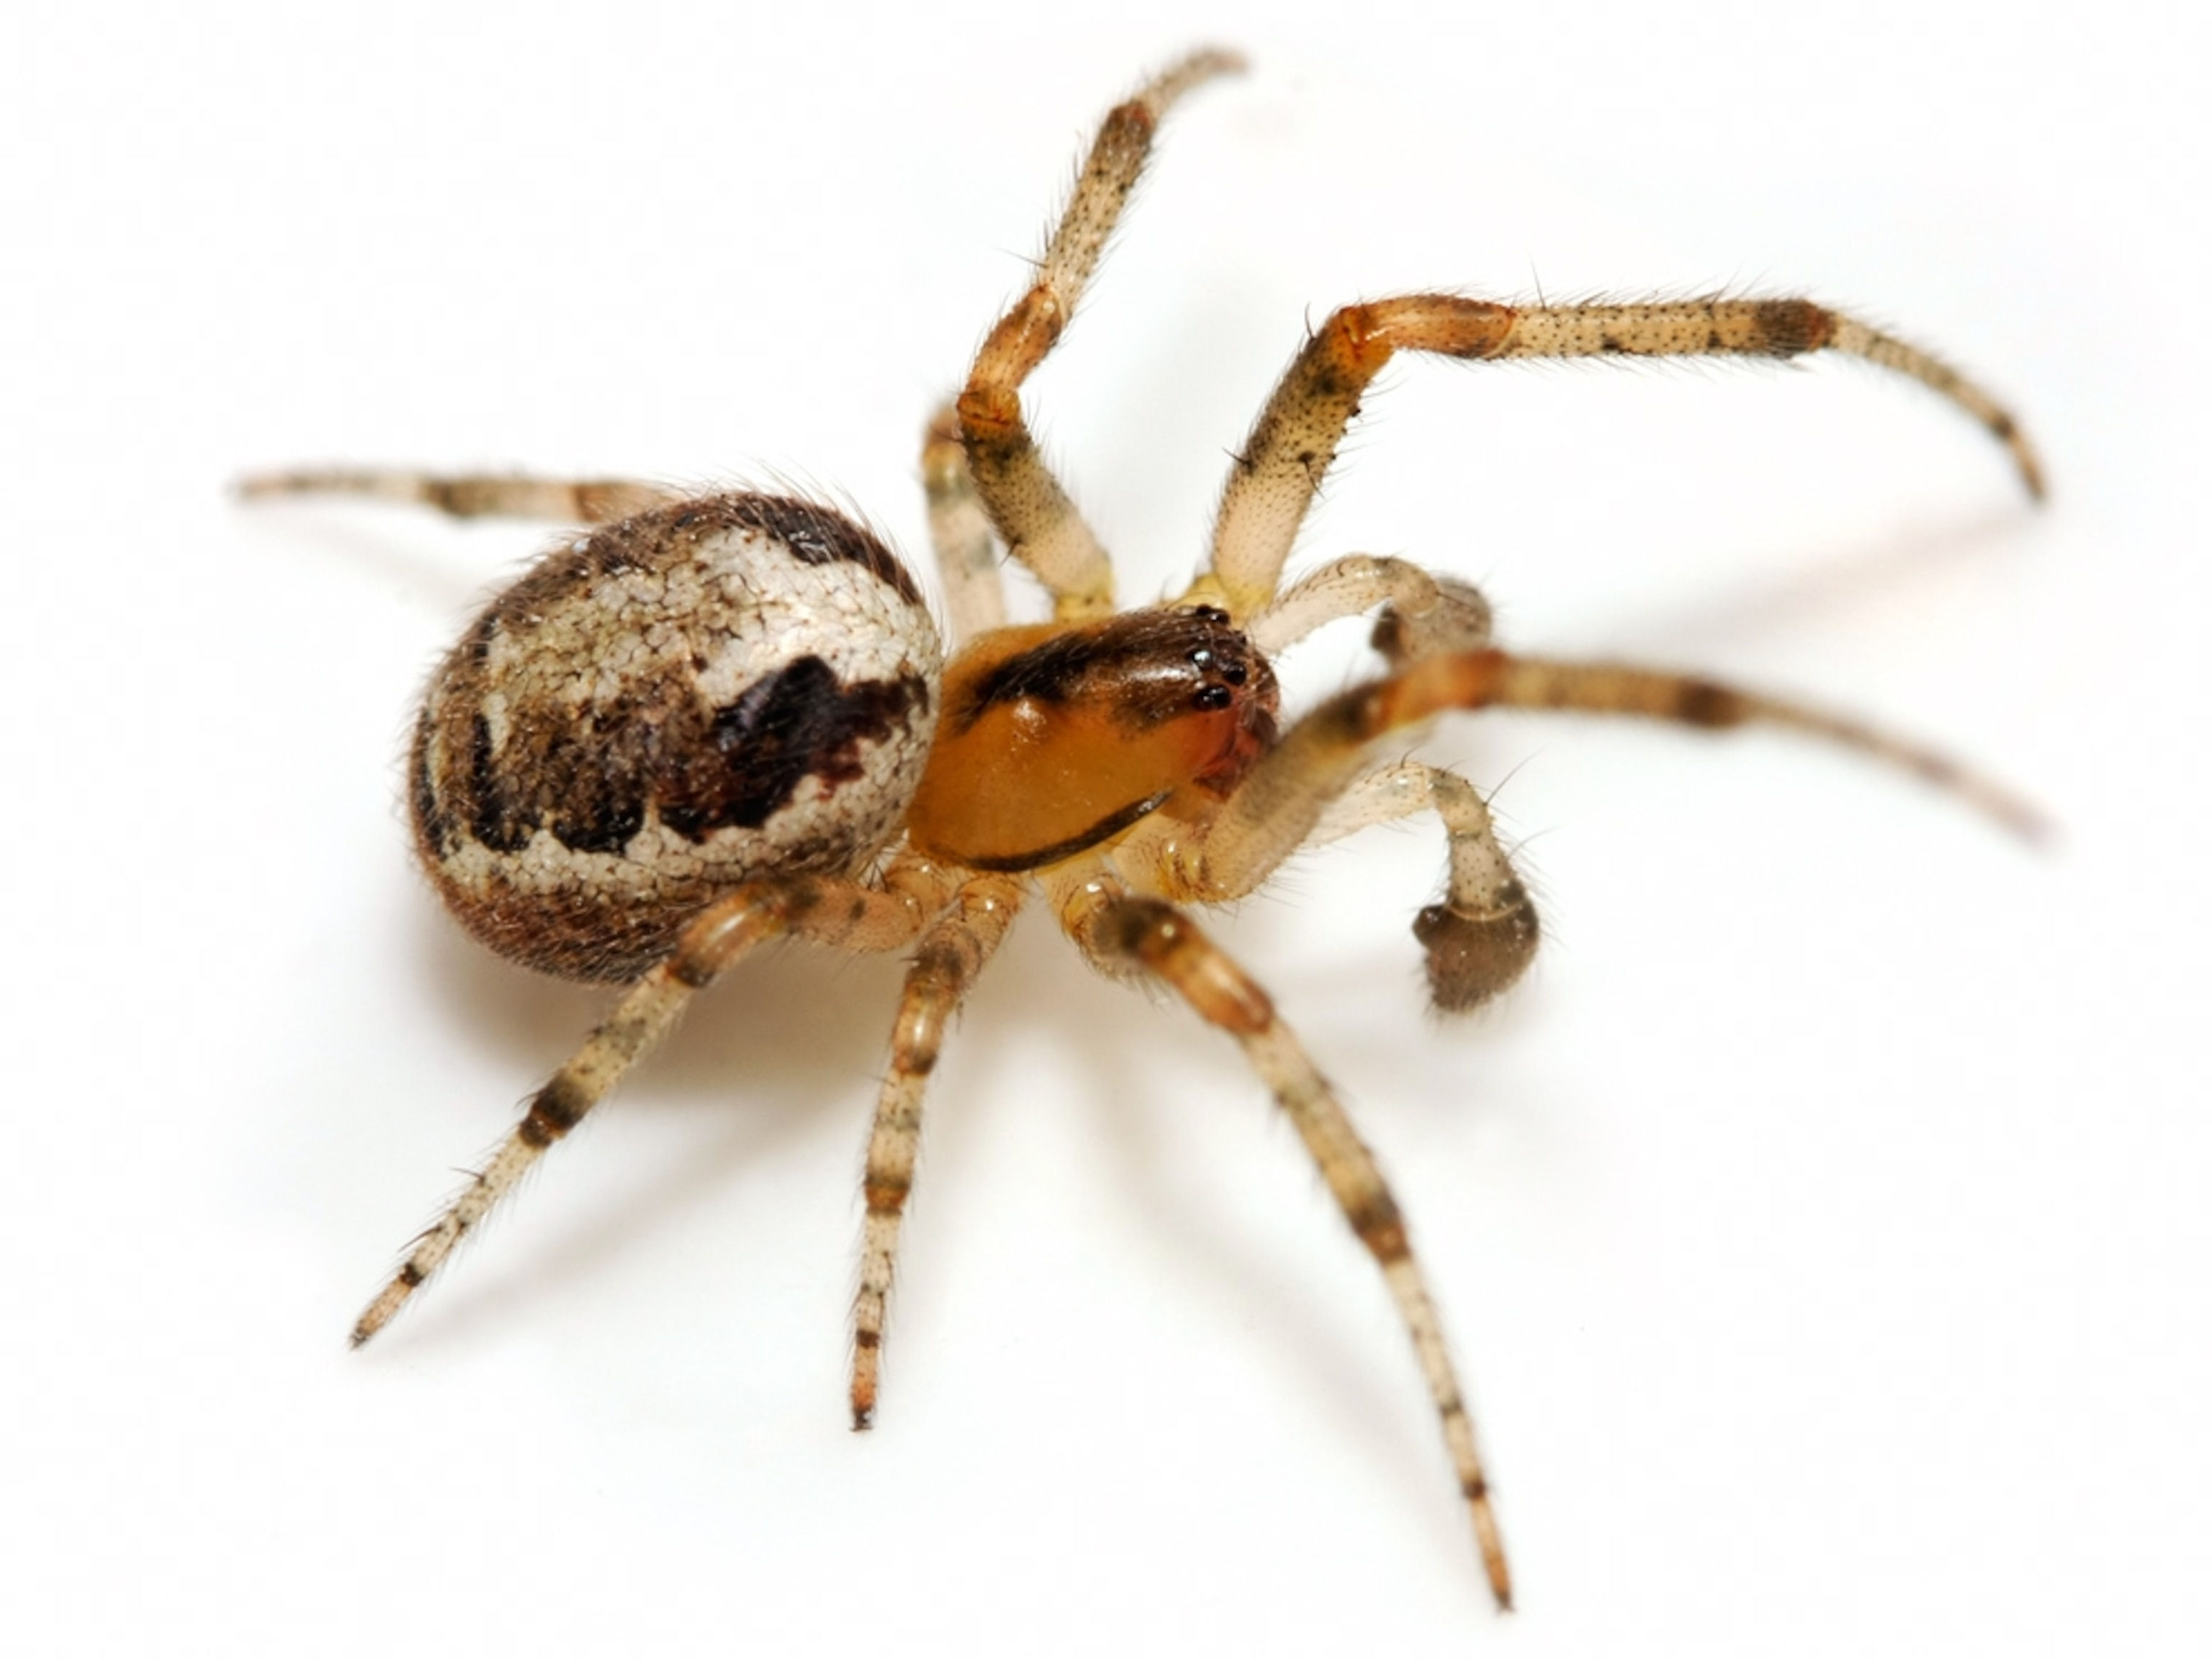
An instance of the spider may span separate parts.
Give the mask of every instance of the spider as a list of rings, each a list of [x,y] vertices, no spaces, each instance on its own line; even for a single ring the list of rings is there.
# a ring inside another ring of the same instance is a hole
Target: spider
[[[957,649],[949,657],[915,578],[877,536],[817,501],[746,491],[690,497],[650,483],[335,469],[270,473],[244,482],[252,498],[331,492],[585,525],[490,603],[434,673],[413,730],[408,791],[417,853],[446,906],[483,943],[532,969],[623,987],[608,1018],[534,1095],[519,1123],[359,1318],[355,1345],[380,1332],[526,1172],[662,1039],[696,994],[765,942],[783,935],[908,958],[866,1159],[860,1276],[851,1321],[850,1420],[862,1430],[876,1413],[887,1302],[930,1076],[948,1025],[1024,905],[1040,900],[1097,970],[1164,988],[1237,1042],[1310,1151],[1352,1231],[1379,1265],[1425,1380],[1496,1603],[1510,1606],[1510,1578],[1470,1415],[1404,1221],[1375,1159],[1265,991],[1189,913],[1253,894],[1294,853],[1384,821],[1433,813],[1449,843],[1444,893],[1414,919],[1437,1009],[1471,1010],[1512,986],[1538,948],[1539,919],[1476,789],[1449,770],[1380,756],[1441,712],[1500,706],[1632,716],[1717,730],[1759,722],[1796,729],[1905,768],[2024,833],[2038,821],[2014,797],[1920,748],[1845,718],[1701,678],[1634,666],[1523,657],[1492,644],[1489,607],[1475,588],[1391,556],[1342,556],[1286,585],[1281,573],[1303,520],[1373,377],[1400,350],[1464,359],[1851,354],[1921,381],[1966,409],[2008,448],[2031,495],[2042,494],[2037,457],[2009,415],[1978,387],[1934,357],[1808,300],[1735,298],[1522,307],[1436,292],[1342,306],[1309,336],[1232,462],[1204,572],[1171,603],[1117,612],[1108,556],[1037,452],[1020,394],[1073,316],[1170,107],[1196,85],[1243,67],[1233,53],[1207,49],[1172,65],[1106,115],[1029,288],[988,333],[959,394],[928,423],[921,457],[930,527]],[[1284,724],[1271,659],[1326,621],[1370,612],[1386,671]],[[1050,621],[1009,627],[997,566],[1003,552],[1049,595]]]

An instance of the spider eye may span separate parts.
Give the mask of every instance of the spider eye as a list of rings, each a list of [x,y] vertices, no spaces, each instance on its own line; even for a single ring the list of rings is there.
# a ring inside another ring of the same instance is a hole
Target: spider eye
[[[1227,625],[1231,620],[1228,612],[1218,607],[1210,605],[1200,605],[1193,609],[1193,615],[1203,621],[1216,625]]]
[[[1249,677],[1247,667],[1241,662],[1232,660],[1223,666],[1220,671],[1223,679],[1233,687],[1240,687],[1245,684]]]
[[[1194,695],[1192,700],[1194,706],[1204,711],[1218,711],[1229,707],[1233,700],[1233,694],[1227,686],[1208,685],[1200,688]]]

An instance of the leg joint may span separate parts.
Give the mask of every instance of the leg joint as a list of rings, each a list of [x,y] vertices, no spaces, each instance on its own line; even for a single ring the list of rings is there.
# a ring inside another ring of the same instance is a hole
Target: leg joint
[[[1379,1263],[1388,1264],[1403,1260],[1410,1254],[1403,1218],[1395,1200],[1386,1189],[1377,1188],[1346,1209],[1347,1220],[1360,1239]]]
[[[1802,298],[1759,301],[1755,314],[1762,349],[1776,356],[1793,356],[1828,346],[1837,330],[1834,313]]]
[[[534,1098],[516,1133],[525,1143],[539,1149],[562,1137],[579,1123],[592,1103],[586,1092],[573,1076],[564,1071],[548,1082]]]

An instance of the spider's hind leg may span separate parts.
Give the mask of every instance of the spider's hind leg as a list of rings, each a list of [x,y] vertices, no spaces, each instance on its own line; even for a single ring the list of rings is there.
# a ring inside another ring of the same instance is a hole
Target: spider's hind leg
[[[532,1098],[520,1123],[435,1224],[417,1238],[400,1269],[358,1318],[350,1337],[356,1348],[377,1334],[550,1148],[575,1127],[632,1066],[665,1037],[694,995],[766,939],[791,934],[860,950],[894,950],[913,939],[933,907],[927,891],[887,891],[824,876],[757,879],[710,905],[686,926],[671,954],[626,991],[608,1017]]]
[[[501,517],[562,524],[597,524],[611,523],[685,499],[685,493],[663,485],[624,479],[565,480],[513,474],[441,474],[400,469],[323,468],[292,470],[251,476],[238,482],[237,494],[250,500],[297,495],[347,495],[428,506],[454,518]]]
[[[925,433],[921,464],[930,536],[945,595],[951,645],[956,648],[981,633],[1003,626],[1006,620],[1005,593],[1000,571],[1000,546],[976,488],[962,443],[957,408],[949,402],[934,412]]]
[[[1182,911],[1163,900],[1129,895],[1093,861],[1076,861],[1044,877],[1064,927],[1093,963],[1110,972],[1148,973],[1173,991],[1203,1019],[1235,1039],[1304,1142],[1349,1225],[1378,1264],[1413,1345],[1471,1519],[1492,1593],[1501,1609],[1511,1606],[1510,1578],[1470,1416],[1434,1306],[1412,1251],[1404,1220],[1379,1168],[1328,1085],[1277,1015],[1267,995]]]

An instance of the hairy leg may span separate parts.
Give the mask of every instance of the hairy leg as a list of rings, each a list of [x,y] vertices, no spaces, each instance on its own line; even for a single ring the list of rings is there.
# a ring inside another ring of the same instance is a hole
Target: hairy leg
[[[900,1227],[916,1166],[924,1094],[948,1025],[983,967],[1000,944],[1025,891],[1016,877],[988,875],[969,881],[917,944],[894,1023],[890,1069],[881,1090],[867,1149],[864,1184],[866,1211],[860,1281],[853,1312],[854,1353],[849,1396],[854,1429],[870,1427],[876,1405],[887,1301],[892,1285]]]
[[[1216,519],[1211,567],[1223,602],[1239,621],[1261,611],[1272,598],[1296,533],[1374,374],[1401,348],[1473,360],[1585,356],[1747,356],[1786,358],[1823,349],[1860,357],[1926,384],[1966,410],[2008,447],[2031,495],[2043,494],[2040,463],[2011,415],[1981,388],[1936,358],[1844,315],[1802,300],[1702,300],[1623,305],[1516,307],[1448,294],[1414,294],[1340,308],[1314,336],[1284,375],[1234,463]]]
[[[687,926],[671,954],[623,994],[608,1019],[533,1097],[520,1122],[438,1221],[417,1239],[398,1273],[362,1314],[350,1336],[356,1348],[375,1336],[552,1144],[564,1137],[608,1093],[633,1064],[663,1039],[695,994],[766,939],[792,934],[860,950],[895,950],[915,937],[932,911],[927,873],[899,892],[826,878],[805,877],[756,881],[711,905]]]
[[[1250,893],[1313,835],[1326,812],[1370,766],[1371,745],[1448,711],[1505,707],[1639,717],[1713,730],[1763,723],[1816,736],[1911,773],[2027,839],[2039,838],[2048,827],[2039,813],[2010,792],[1926,748],[1854,720],[1698,677],[1619,664],[1549,661],[1491,650],[1434,655],[1326,700],[1298,722],[1249,770],[1212,818],[1202,825],[1157,825],[1125,841],[1118,856],[1127,868],[1145,871],[1144,888],[1170,898],[1210,903]]]
[[[621,479],[561,480],[517,475],[445,475],[404,470],[332,468],[294,470],[251,476],[237,483],[238,494],[248,500],[267,500],[292,495],[337,494],[425,506],[457,518],[497,516],[566,524],[594,524],[611,523],[684,499],[684,492],[657,484]]]
[[[956,406],[975,485],[1011,556],[1030,568],[1053,597],[1056,617],[1064,621],[1103,616],[1113,609],[1112,575],[1107,555],[1040,456],[1024,417],[1019,389],[1063,333],[1145,164],[1158,124],[1173,102],[1201,82],[1242,68],[1241,60],[1225,51],[1204,50],[1170,67],[1108,113],[1038,265],[1035,282],[994,326],[979,351]]]
[[[973,482],[961,441],[957,409],[948,403],[935,412],[927,430],[921,457],[930,536],[945,593],[950,624],[949,646],[955,649],[980,633],[1006,624],[1005,593],[999,570],[999,545]]]
[[[1470,1416],[1435,1309],[1411,1249],[1403,1218],[1382,1175],[1332,1090],[1279,1017],[1265,992],[1182,912],[1162,900],[1129,896],[1097,865],[1078,863],[1045,878],[1063,925],[1091,960],[1112,972],[1148,973],[1180,996],[1200,1017],[1235,1039],[1306,1145],[1347,1222],[1380,1267],[1427,1384],[1495,1598],[1501,1609],[1511,1606],[1510,1575]]]

